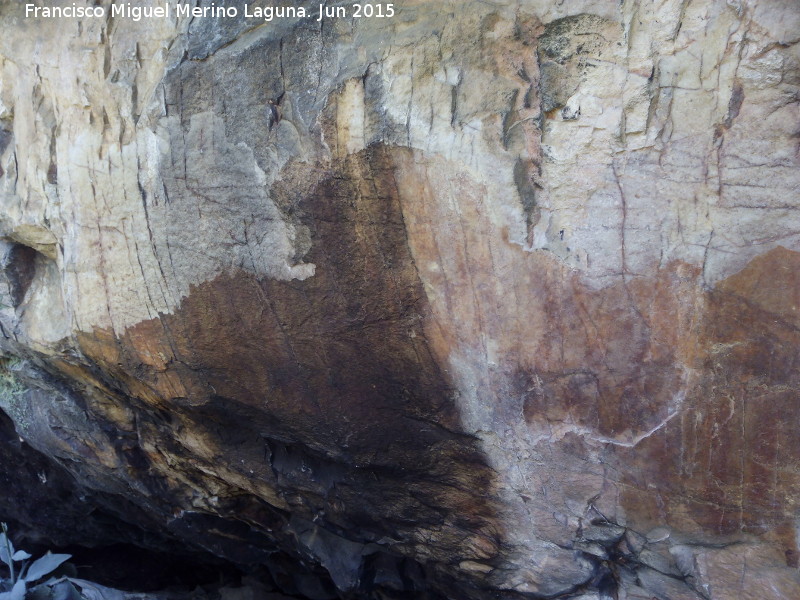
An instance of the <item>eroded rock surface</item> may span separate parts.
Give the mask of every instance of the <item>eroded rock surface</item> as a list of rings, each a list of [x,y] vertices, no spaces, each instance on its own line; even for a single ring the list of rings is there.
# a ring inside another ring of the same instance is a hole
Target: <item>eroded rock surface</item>
[[[790,598],[800,596],[797,535],[800,303],[800,8],[791,0],[755,2],[408,1],[387,19],[278,19],[269,23],[241,19],[71,20],[24,19],[16,2],[0,7],[0,196],[3,263],[0,318],[6,387],[1,405],[22,438],[107,513],[112,497],[138,509],[112,511],[117,528],[158,532],[130,541],[145,546],[180,542],[247,568],[264,567],[283,592],[313,598],[355,597],[546,598]],[[19,523],[53,525],[37,511],[15,511]],[[41,497],[52,483],[30,477],[19,482]],[[93,524],[74,529],[86,539]]]

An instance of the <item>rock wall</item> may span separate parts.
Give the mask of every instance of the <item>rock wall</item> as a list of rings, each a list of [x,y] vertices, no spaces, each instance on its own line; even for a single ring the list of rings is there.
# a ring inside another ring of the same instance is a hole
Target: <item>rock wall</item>
[[[1,403],[24,442],[74,478],[79,514],[114,512],[114,528],[75,527],[71,533],[87,544],[118,532],[141,546],[182,543],[246,567],[265,565],[284,592],[312,598],[441,595],[451,598],[790,598],[800,596],[798,560],[800,325],[800,9],[794,0],[406,1],[388,18],[345,18],[316,20],[317,4],[299,1],[313,16],[262,21],[242,18],[67,19],[27,18],[16,1],[0,4],[0,231],[4,266],[0,286],[4,392]],[[26,461],[4,461],[5,475],[37,496],[48,495],[48,481],[20,475]],[[55,515],[10,508],[11,517],[45,531]]]

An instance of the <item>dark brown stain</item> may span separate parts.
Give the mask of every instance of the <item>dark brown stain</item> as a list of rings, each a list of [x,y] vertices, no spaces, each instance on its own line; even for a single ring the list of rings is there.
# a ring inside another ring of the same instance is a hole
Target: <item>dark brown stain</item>
[[[105,330],[79,336],[81,349],[135,408],[139,438],[149,439],[146,455],[126,449],[124,461],[132,470],[130,477],[145,483],[158,469],[188,469],[182,476],[197,480],[203,476],[192,472],[191,448],[181,446],[189,436],[218,457],[216,465],[254,482],[228,494],[258,494],[259,486],[267,485],[296,513],[365,541],[391,535],[399,548],[416,546],[415,531],[430,530],[453,555],[484,560],[495,554],[492,473],[472,438],[461,432],[454,389],[429,348],[423,325],[429,309],[409,248],[395,179],[393,150],[377,146],[322,169],[301,164],[288,168],[275,191],[277,203],[310,232],[311,250],[302,260],[316,265],[316,274],[302,282],[262,279],[243,271],[230,272],[195,287],[174,314],[141,323],[117,337]],[[178,465],[164,466],[164,454],[181,457]],[[158,493],[175,498],[174,481],[170,483]],[[106,419],[118,419],[106,409]]]
[[[6,265],[4,270],[9,282],[11,299],[14,307],[19,306],[23,301],[36,273],[36,264],[38,252],[32,248],[21,244],[14,244],[8,254],[6,261]]]

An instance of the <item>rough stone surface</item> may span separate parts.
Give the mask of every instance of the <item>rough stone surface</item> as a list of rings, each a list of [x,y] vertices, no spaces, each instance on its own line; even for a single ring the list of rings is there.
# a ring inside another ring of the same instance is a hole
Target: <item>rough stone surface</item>
[[[182,543],[247,568],[264,567],[281,592],[309,597],[592,598],[800,598],[798,538],[800,379],[800,9],[794,0],[506,1],[406,0],[391,19],[239,19],[71,20],[23,19],[18,2],[0,4],[0,320],[4,358],[2,407],[37,458],[3,460],[3,475],[40,499],[69,480],[93,506],[113,507],[114,524],[76,523],[51,536],[106,537],[120,531],[141,546]],[[63,512],[14,510],[10,518],[41,531],[80,510],[64,501]],[[44,482],[29,475],[44,468],[61,474]]]

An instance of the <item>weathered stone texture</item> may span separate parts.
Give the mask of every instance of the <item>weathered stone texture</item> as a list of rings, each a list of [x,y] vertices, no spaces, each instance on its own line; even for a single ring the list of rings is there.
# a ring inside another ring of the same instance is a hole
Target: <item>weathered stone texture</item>
[[[72,473],[100,506],[114,494],[141,508],[129,524],[183,542],[244,566],[265,565],[284,592],[325,599],[344,594],[440,593],[451,598],[800,598],[798,555],[800,328],[800,9],[794,1],[408,1],[389,19],[284,19],[265,24],[238,19],[65,21],[24,20],[16,2],[0,6],[0,229],[3,257],[1,324],[8,371],[30,390],[6,392],[1,404],[24,440]]]

